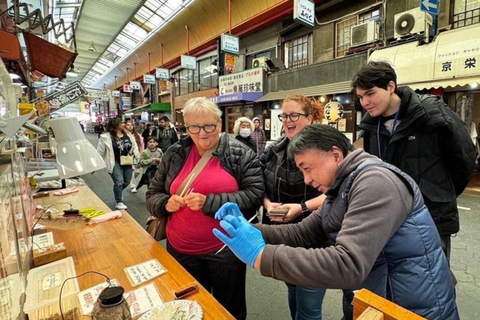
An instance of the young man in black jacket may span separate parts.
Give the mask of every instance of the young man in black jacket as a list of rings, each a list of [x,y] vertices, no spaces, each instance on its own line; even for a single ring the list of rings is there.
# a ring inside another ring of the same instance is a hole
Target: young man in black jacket
[[[459,218],[456,199],[464,190],[470,180],[475,164],[475,148],[463,121],[455,113],[449,109],[440,97],[432,95],[418,95],[409,87],[397,88],[397,76],[391,65],[385,62],[375,62],[371,61],[357,73],[352,82],[352,86],[360,100],[361,105],[367,112],[358,127],[364,131],[364,150],[396,166],[411,176],[419,186],[442,240],[442,246],[449,262],[450,256],[450,236],[459,231]]]
[[[168,147],[178,141],[178,137],[175,128],[171,127],[169,119],[167,116],[162,116],[159,121],[158,134],[158,147],[165,153]]]

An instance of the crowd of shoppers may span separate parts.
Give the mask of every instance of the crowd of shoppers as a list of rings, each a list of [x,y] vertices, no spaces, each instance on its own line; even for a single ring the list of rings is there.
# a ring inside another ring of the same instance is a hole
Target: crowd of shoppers
[[[464,123],[438,96],[418,94],[408,87],[398,88],[394,69],[386,62],[371,62],[361,68],[352,81],[352,87],[366,112],[359,126],[363,133],[364,149],[356,149],[344,135],[329,125],[322,125],[323,105],[304,95],[285,96],[279,116],[284,134],[266,147],[267,138],[261,118],[240,117],[235,121],[233,137],[222,131],[222,113],[216,104],[204,97],[188,100],[183,110],[187,136],[181,139],[166,116],[160,119],[158,128],[149,123],[144,126],[136,120],[123,123],[118,119],[111,119],[104,133],[100,134],[98,151],[104,158],[114,184],[114,195],[118,209],[126,209],[121,192],[130,182],[133,168],[140,170],[142,179],[137,188],[147,184],[146,205],[150,214],[167,220],[167,250],[237,319],[246,319],[247,311],[245,292],[246,265],[256,268],[265,276],[284,281],[288,289],[288,302],[292,320],[321,319],[323,299],[327,288],[343,289],[343,312],[346,320],[352,319],[353,291],[363,287],[428,319],[459,319],[454,292],[455,279],[449,268],[451,235],[460,231],[456,199],[464,190],[474,169],[476,152]],[[130,155],[137,159],[133,166],[122,164],[121,157]]]

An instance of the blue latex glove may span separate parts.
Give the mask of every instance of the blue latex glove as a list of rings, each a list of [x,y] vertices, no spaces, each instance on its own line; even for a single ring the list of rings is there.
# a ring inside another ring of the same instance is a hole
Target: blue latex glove
[[[237,217],[228,214],[220,223],[221,227],[228,233],[228,236],[223,233],[219,230],[215,228],[213,230],[214,235],[228,246],[241,261],[253,267],[257,257],[261,251],[265,248],[266,244],[260,231],[254,227],[241,215]]]
[[[230,202],[227,202],[217,211],[214,217],[218,220],[223,220],[227,215],[231,215],[236,217],[243,216],[238,206],[238,204]]]

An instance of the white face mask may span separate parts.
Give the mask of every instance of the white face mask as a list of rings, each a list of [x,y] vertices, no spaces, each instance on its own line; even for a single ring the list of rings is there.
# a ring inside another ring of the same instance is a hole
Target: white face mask
[[[248,138],[250,136],[251,132],[252,131],[248,128],[241,128],[239,131],[239,135],[244,138]]]

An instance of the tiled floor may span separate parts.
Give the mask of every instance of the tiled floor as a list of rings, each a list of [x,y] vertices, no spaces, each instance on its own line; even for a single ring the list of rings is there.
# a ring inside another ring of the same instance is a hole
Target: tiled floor
[[[457,290],[457,302],[462,320],[475,320],[480,319],[480,231],[480,214],[479,210],[480,196],[462,195],[459,199],[461,225],[462,231],[452,239],[452,249],[451,264],[458,281]],[[287,290],[283,282],[263,277],[254,269],[248,267],[247,278],[247,294],[248,320],[286,320],[290,319],[287,301]],[[115,203],[113,196],[113,183],[106,170],[102,170],[91,175],[86,175],[82,177],[97,195],[113,210]],[[128,207],[127,211],[143,226],[149,214],[145,207],[145,197],[146,187],[144,187],[134,194],[125,189],[124,200]],[[342,319],[341,301],[342,295],[340,290],[328,290],[323,305],[323,320],[338,320]],[[97,139],[95,135],[86,135],[95,146]]]

